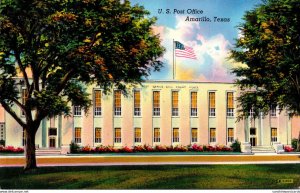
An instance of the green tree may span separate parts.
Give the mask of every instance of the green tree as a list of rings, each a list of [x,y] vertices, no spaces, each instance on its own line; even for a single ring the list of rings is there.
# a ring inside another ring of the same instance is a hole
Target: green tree
[[[266,0],[254,9],[246,12],[243,18],[244,21],[238,27],[242,35],[236,41],[235,47],[231,52],[231,56],[235,61],[243,63],[243,66],[233,69],[233,73],[237,76],[236,82],[242,92],[238,99],[240,103],[240,118],[249,116],[249,109],[254,109],[254,115],[258,116],[259,112],[267,114],[272,106],[276,106],[282,109],[287,109],[290,115],[300,114],[300,27],[300,4],[299,0]]]
[[[153,34],[151,26],[155,23],[156,18],[148,18],[149,12],[139,5],[131,6],[128,0],[123,3],[117,0],[2,0],[0,6],[0,103],[9,114],[24,128],[26,139],[26,161],[25,170],[36,168],[35,145],[35,136],[41,122],[44,118],[63,114],[69,115],[70,111],[69,102],[74,105],[79,105],[86,110],[91,104],[83,85],[94,83],[107,90],[113,85],[125,91],[125,84],[138,84],[149,75],[151,70],[159,70],[163,64],[159,59],[164,51],[158,36]],[[20,102],[20,89],[22,82],[26,91],[25,103]],[[14,78],[18,73],[22,76],[21,81]],[[24,114],[25,118],[20,117],[20,111]],[[19,111],[15,111],[15,107],[19,107]]]

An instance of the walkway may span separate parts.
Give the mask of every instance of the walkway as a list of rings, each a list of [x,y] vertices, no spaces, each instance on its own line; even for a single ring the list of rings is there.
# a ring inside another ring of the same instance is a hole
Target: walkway
[[[277,164],[286,163],[296,163],[300,164],[300,154],[285,154],[277,155],[279,154],[272,155],[265,154],[259,155],[158,155],[128,155],[124,156],[120,155],[112,156],[107,156],[103,155],[99,155],[87,156],[83,155],[77,156],[37,156],[37,162],[38,166],[81,166],[85,165],[88,166],[95,165],[99,166],[112,165],[155,165],[178,164],[198,164],[202,165],[209,164],[270,164],[279,163]],[[8,167],[23,166],[25,162],[24,156],[0,156],[0,167]]]

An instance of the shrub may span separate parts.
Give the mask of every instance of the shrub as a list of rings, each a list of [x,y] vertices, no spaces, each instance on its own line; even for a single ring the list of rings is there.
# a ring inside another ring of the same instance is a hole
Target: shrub
[[[0,146],[0,152],[5,153],[23,153],[24,152],[24,148],[19,147],[15,148],[16,147],[10,146],[4,147]]]
[[[136,152],[142,152],[146,151],[144,147],[145,146],[138,145],[140,146],[134,146],[133,151]]]
[[[223,147],[224,146],[221,146],[217,145],[216,147],[216,151],[222,151]]]
[[[291,144],[293,149],[299,151],[300,151],[300,150],[297,149],[298,145],[298,139],[294,138],[293,137]]]
[[[133,148],[126,146],[120,148],[116,148],[112,146],[105,146],[101,145],[94,148],[90,147],[89,145],[87,146],[81,147],[77,144],[73,142],[70,145],[71,153],[123,153],[144,152],[183,152],[192,151],[201,152],[206,151],[210,152],[233,151],[233,148],[232,148],[222,145],[213,146],[209,145],[199,145],[195,144],[187,146],[180,145],[178,146],[167,146],[157,145],[154,147],[145,144],[145,145],[134,146]],[[0,146],[0,152],[7,151],[13,151],[11,146],[7,148],[11,150],[4,150],[3,151],[4,147]]]
[[[94,151],[96,153],[104,153],[108,151],[106,146],[100,145],[100,146],[95,147],[97,148],[93,148],[95,149],[91,151]]]
[[[203,147],[199,145],[195,144],[193,144],[190,150],[193,151],[202,152],[203,151]]]
[[[231,145],[232,151],[235,152],[241,152],[241,144],[238,140],[237,138]]]
[[[216,151],[216,147],[210,146],[210,145],[206,147],[206,151],[208,151],[212,152]]]
[[[232,148],[225,146],[223,146],[222,149],[222,151],[226,151],[224,152],[228,151],[232,151]]]
[[[174,150],[174,148],[171,144],[171,146],[168,146],[166,147],[168,152],[170,152]]]
[[[167,152],[168,150],[166,146],[156,145],[154,149],[156,150],[154,151],[163,152]]]
[[[91,150],[90,146],[85,146],[81,148],[80,151],[82,153],[91,153],[92,148]]]
[[[72,141],[70,145],[70,152],[73,153],[79,153],[80,149],[80,146],[76,143],[75,143]]]
[[[173,148],[173,151],[180,152],[184,152],[188,151],[188,148],[184,146],[180,145],[182,146],[177,146]]]
[[[134,150],[126,146],[124,147],[123,147],[118,151],[122,152],[127,153],[132,153],[133,151]]]
[[[145,151],[149,152],[153,152],[154,150],[150,145],[146,145],[145,143],[144,147]]]

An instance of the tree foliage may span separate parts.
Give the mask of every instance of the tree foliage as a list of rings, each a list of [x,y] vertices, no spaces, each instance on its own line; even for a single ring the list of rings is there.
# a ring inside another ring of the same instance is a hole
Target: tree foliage
[[[241,33],[241,37],[236,40],[236,46],[231,52],[231,58],[238,62],[245,64],[245,66],[233,69],[233,73],[238,77],[236,82],[243,91],[239,99],[241,106],[241,116],[248,116],[250,108],[254,109],[256,117],[262,111],[265,115],[273,104],[281,109],[287,109],[291,115],[300,113],[300,45],[300,2],[297,0],[266,0],[254,9],[246,12],[243,18],[244,21],[238,27]]]
[[[85,86],[94,83],[107,90],[113,85],[125,91],[125,85],[129,83],[139,83],[150,74],[150,70],[159,70],[163,64],[158,60],[162,55],[165,49],[160,46],[159,36],[153,34],[151,27],[157,19],[148,17],[149,12],[139,5],[131,6],[128,0],[121,4],[119,0],[2,0],[0,6],[0,103],[26,131],[27,137],[35,135],[41,120],[48,116],[71,113],[68,104],[79,105],[87,109],[91,103],[85,90]],[[20,102],[19,90],[23,85],[26,90],[26,100],[24,104]],[[17,106],[25,115],[25,119],[20,118],[19,114],[13,110],[12,105]],[[22,76],[19,80],[15,78],[18,74]]]

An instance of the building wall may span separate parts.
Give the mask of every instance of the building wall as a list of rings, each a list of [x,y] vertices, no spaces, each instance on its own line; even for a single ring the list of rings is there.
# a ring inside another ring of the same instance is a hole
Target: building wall
[[[36,144],[40,147],[48,148],[50,144],[49,128],[57,128],[57,134],[55,144],[56,147],[67,146],[75,139],[75,127],[81,127],[81,141],[80,145],[85,146],[113,145],[114,146],[130,146],[147,144],[152,146],[159,145],[191,145],[191,128],[198,128],[198,144],[209,144],[213,145],[217,144],[230,145],[227,140],[228,134],[228,128],[234,128],[234,139],[238,139],[243,142],[250,140],[250,128],[256,128],[257,145],[271,145],[271,128],[277,128],[278,137],[278,141],[285,144],[290,144],[291,137],[298,137],[300,126],[300,118],[290,120],[285,114],[285,112],[277,113],[276,117],[265,116],[254,119],[247,118],[247,119],[237,122],[236,117],[227,117],[226,111],[227,105],[227,92],[233,92],[235,98],[239,95],[234,84],[230,83],[188,82],[180,81],[147,81],[143,85],[128,89],[128,96],[122,95],[121,99],[122,107],[122,112],[121,116],[114,116],[114,106],[113,89],[108,95],[102,94],[102,112],[101,116],[95,116],[93,107],[89,109],[87,113],[82,112],[82,116],[68,116],[70,117],[57,116],[53,118],[43,120],[36,136]],[[0,122],[5,122],[6,130],[6,145],[22,146],[22,129],[13,119],[13,118],[0,107]],[[134,110],[133,89],[138,89],[141,93],[141,116],[134,116]],[[153,116],[153,91],[160,91],[160,116]],[[172,116],[172,91],[179,91],[179,116]],[[209,92],[215,92],[216,102],[216,116],[209,118]],[[198,111],[196,117],[190,117],[191,99],[191,92],[197,92],[197,107]],[[142,141],[139,143],[134,143],[134,128],[141,128]],[[114,143],[115,128],[121,128],[121,135],[122,139],[121,143]],[[101,128],[101,132],[102,139],[101,143],[95,143],[95,127]],[[154,128],[160,128],[160,142],[156,144],[153,140]],[[172,139],[173,128],[179,128],[179,142],[173,142]],[[216,142],[209,142],[210,135],[209,128],[216,128]],[[90,86],[87,89],[90,94],[90,99],[93,100],[95,89],[102,89],[95,86]],[[235,110],[237,105],[235,101]]]
[[[297,116],[293,118],[291,122],[292,122],[292,125],[291,138],[296,138],[297,140],[300,134],[300,116]]]

